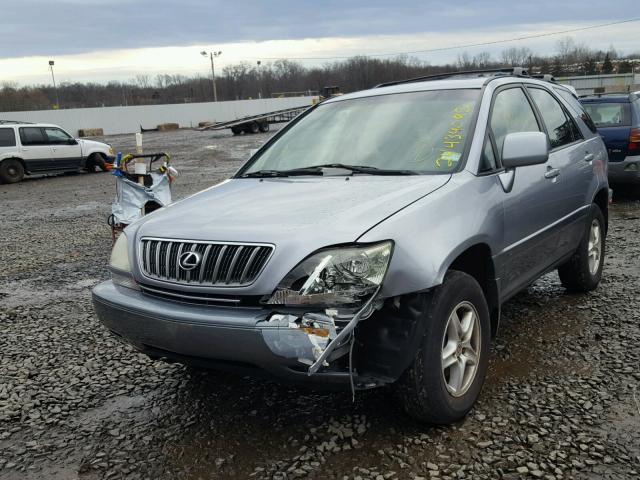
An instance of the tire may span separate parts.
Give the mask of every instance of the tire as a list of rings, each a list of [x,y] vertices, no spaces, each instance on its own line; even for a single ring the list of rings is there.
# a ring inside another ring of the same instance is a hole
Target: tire
[[[402,375],[395,385],[395,394],[407,414],[420,421],[432,424],[450,424],[463,418],[473,406],[479,395],[483,385],[487,369],[491,337],[491,330],[488,306],[481,287],[475,279],[466,273],[450,270],[446,275],[443,284],[428,294],[430,298],[425,303],[425,311],[421,314],[425,323],[425,332],[412,364]],[[471,358],[473,352],[453,338],[460,338],[461,330],[454,328],[453,311],[462,316],[462,324],[458,323],[461,328],[466,324],[473,326],[466,335],[471,341],[466,344],[474,349],[476,354],[475,370],[463,369],[462,380],[456,393],[451,387],[455,386],[462,361]],[[448,349],[448,359],[454,361],[449,367],[443,368],[443,356]]]
[[[95,167],[98,167],[102,171],[107,171],[106,163],[104,157],[99,153],[93,153],[88,159],[86,163],[85,167],[88,173],[95,173]]]
[[[238,135],[242,133],[242,128],[235,126],[237,127],[231,127],[231,132],[232,130],[233,135]]]
[[[259,133],[260,129],[260,127],[258,123],[256,122],[251,122],[247,127],[246,131],[249,133],[255,134]]]
[[[569,260],[558,268],[558,273],[562,284],[568,291],[577,293],[590,291],[596,288],[601,280],[605,254],[605,222],[603,214],[599,207],[593,203],[591,210],[588,224],[577,250]]]
[[[0,163],[0,182],[5,183],[16,183],[21,181],[24,177],[25,172],[23,164],[19,160],[15,159],[6,159]]]
[[[270,124],[267,122],[263,122],[259,124],[259,128],[260,132],[266,133],[267,132],[270,130]]]

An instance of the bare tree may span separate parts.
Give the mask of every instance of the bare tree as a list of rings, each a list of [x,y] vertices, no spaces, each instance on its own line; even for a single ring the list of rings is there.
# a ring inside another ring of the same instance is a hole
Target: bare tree
[[[499,60],[494,60],[487,51],[472,55],[462,51],[453,64],[433,65],[414,57],[374,58],[361,56],[315,66],[308,68],[297,62],[285,59],[259,65],[244,62],[228,65],[217,76],[218,99],[223,100],[269,97],[274,93],[319,91],[326,86],[338,86],[343,93],[372,87],[379,83],[452,71],[495,68],[506,65],[522,65],[537,73],[552,73],[557,76],[596,71],[601,68],[608,71],[607,55],[614,71],[623,72],[631,71],[640,53],[630,54],[621,58],[612,46],[607,51],[591,50],[567,37],[558,42],[556,56],[536,55],[527,47],[510,47],[501,52]],[[94,107],[98,106],[162,104],[211,101],[211,78],[206,76],[187,77],[181,74],[161,74],[154,77],[140,73],[128,82],[88,83],[64,82],[58,86],[59,95],[65,108]],[[55,102],[55,91],[51,85],[20,86],[14,83],[0,83],[0,111],[11,111],[49,109]]]
[[[530,66],[533,54],[532,50],[526,47],[516,48],[518,47],[511,47],[502,51],[501,56],[502,64],[510,66]]]

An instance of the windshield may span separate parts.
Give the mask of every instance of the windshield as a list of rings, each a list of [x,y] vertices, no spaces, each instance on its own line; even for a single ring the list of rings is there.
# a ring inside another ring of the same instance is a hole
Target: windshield
[[[471,135],[470,126],[474,108],[480,95],[480,89],[463,89],[459,90],[441,90],[385,95],[333,102],[321,105],[294,125],[241,171],[242,175],[263,171],[282,171],[322,165],[338,164],[354,166],[373,167],[366,171],[372,175],[373,169],[412,171],[420,173],[446,173],[455,171],[462,160],[467,137]]]

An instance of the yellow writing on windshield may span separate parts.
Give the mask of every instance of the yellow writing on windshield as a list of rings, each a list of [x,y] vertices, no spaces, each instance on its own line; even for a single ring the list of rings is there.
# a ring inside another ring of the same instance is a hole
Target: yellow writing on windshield
[[[444,162],[447,168],[451,169],[455,163],[459,160],[462,155],[462,149],[464,145],[465,136],[464,127],[465,119],[472,113],[474,103],[470,102],[453,108],[449,122],[449,126],[445,134],[442,139],[442,147],[435,161],[435,166],[441,169]]]

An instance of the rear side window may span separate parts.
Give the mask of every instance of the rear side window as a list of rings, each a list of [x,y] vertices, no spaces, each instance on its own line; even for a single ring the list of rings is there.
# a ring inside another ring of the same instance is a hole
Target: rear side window
[[[558,101],[548,92],[539,88],[528,88],[529,91],[542,117],[542,119],[546,127],[550,142],[552,148],[557,148],[571,143],[575,140],[576,130],[572,122],[563,109]]]
[[[496,146],[500,156],[502,151],[504,140],[507,134],[521,132],[539,132],[540,130],[533,110],[526,96],[521,88],[510,88],[501,91],[496,94],[492,110],[490,122],[490,127],[493,134]]]
[[[631,124],[629,103],[619,103],[607,102],[605,103],[585,103],[584,105],[585,109],[589,114],[597,127],[605,127],[628,126]]]
[[[49,143],[45,136],[41,128],[37,127],[20,127],[20,137],[22,145],[45,145]]]
[[[568,103],[568,104],[574,111],[578,115],[579,115],[589,129],[592,133],[596,133],[598,129],[590,116],[587,112],[582,104],[569,92],[563,89],[557,88],[553,88],[559,96]]]
[[[13,128],[0,128],[0,147],[11,147],[16,145],[15,133]]]

